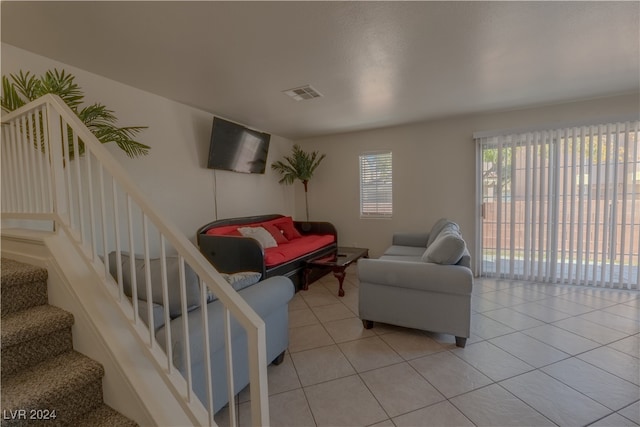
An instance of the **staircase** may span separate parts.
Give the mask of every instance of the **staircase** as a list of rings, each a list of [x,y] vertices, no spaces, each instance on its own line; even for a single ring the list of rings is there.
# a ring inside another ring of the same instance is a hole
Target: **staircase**
[[[71,328],[74,322],[73,314],[47,304],[47,271],[43,269],[2,257],[1,264],[1,382],[2,426],[20,426],[45,424],[56,425],[125,427],[138,425],[103,403],[102,386],[103,368],[101,364],[73,350],[72,333]]]

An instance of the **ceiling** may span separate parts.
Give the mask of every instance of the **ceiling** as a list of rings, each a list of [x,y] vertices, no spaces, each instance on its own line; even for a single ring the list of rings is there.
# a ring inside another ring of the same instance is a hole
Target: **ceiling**
[[[24,2],[1,2],[1,41],[264,131],[294,139],[319,135],[380,127],[479,112],[513,109],[640,91],[640,2],[211,2],[207,1],[187,2]],[[296,102],[281,91],[310,83],[324,97]]]

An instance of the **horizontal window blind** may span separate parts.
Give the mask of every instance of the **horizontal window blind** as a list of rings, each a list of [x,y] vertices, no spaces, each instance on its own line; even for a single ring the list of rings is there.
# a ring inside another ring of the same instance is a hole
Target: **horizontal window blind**
[[[392,153],[389,151],[385,152],[376,152],[364,153],[359,156],[360,184],[360,216],[364,218],[386,218],[391,217],[393,212],[392,193]]]
[[[639,122],[626,122],[478,138],[482,179],[481,275],[561,283],[637,289],[640,281],[640,201],[640,155]]]

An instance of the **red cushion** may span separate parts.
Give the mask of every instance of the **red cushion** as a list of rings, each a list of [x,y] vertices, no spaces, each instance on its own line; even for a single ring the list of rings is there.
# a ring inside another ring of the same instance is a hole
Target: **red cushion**
[[[306,254],[321,248],[336,241],[333,235],[306,235],[291,241],[279,245],[279,246],[265,249],[265,263],[267,267],[275,266],[292,260]]]
[[[221,235],[242,236],[237,230],[238,227],[254,227],[261,226],[268,230],[268,225],[273,225],[283,232],[281,234],[288,241],[302,237],[298,230],[294,226],[292,217],[288,216],[277,218],[263,222],[230,225],[217,227],[207,230],[205,234],[210,235]],[[277,243],[280,244],[279,238],[270,231]]]
[[[272,224],[267,222],[268,223],[263,223],[261,226],[267,230],[274,238],[277,244],[279,245],[283,243],[287,243],[289,241],[283,234],[276,226]]]
[[[238,226],[240,225],[231,225],[227,226],[223,226],[212,228],[206,231],[205,235],[221,235],[230,234],[237,230]]]
[[[292,240],[297,239],[302,237],[302,236],[295,227],[292,220],[289,217],[289,221],[285,221],[281,222],[275,224],[283,233],[288,240]]]

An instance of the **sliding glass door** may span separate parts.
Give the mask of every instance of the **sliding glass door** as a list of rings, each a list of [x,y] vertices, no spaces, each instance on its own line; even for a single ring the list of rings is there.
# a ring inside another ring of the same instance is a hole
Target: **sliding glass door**
[[[481,176],[481,275],[539,281],[637,289],[640,278],[639,264],[640,258],[640,147],[638,122],[611,124],[477,138]]]

